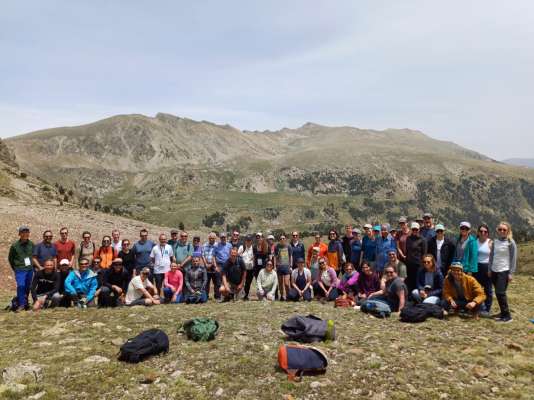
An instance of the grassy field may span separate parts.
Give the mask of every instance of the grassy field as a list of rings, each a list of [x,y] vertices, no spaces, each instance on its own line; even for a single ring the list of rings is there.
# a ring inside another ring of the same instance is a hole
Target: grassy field
[[[37,394],[42,399],[165,399],[317,399],[334,398],[409,399],[417,398],[436,399],[533,399],[534,353],[534,325],[528,320],[534,317],[534,279],[529,276],[517,276],[509,290],[514,322],[500,325],[490,320],[473,321],[454,317],[445,321],[433,320],[414,325],[399,322],[396,316],[386,320],[376,319],[351,309],[335,309],[332,305],[314,302],[310,304],[264,303],[255,301],[192,306],[174,305],[99,310],[56,309],[38,313],[1,313],[0,369],[26,362],[42,367],[42,379],[37,382],[26,382],[26,389],[17,393],[0,386],[0,398],[26,399]],[[327,353],[330,363],[327,373],[319,376],[307,376],[299,383],[289,382],[284,373],[277,370],[277,349],[284,341],[279,325],[293,314],[309,314],[336,320],[337,341],[316,345]],[[165,330],[170,337],[170,352],[136,365],[125,364],[116,360],[119,343],[145,329],[155,327]],[[215,317],[221,324],[220,334],[213,342],[193,343],[176,333],[181,322],[196,316]],[[110,360],[98,363],[85,360],[96,355]]]

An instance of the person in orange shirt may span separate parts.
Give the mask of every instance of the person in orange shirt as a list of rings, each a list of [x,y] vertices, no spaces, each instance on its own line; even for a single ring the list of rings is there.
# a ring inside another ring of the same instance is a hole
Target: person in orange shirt
[[[111,236],[104,236],[102,240],[102,244],[99,249],[95,251],[94,257],[98,257],[101,259],[100,268],[103,269],[108,269],[112,264],[113,258],[117,258],[117,254],[115,250],[111,244]]]
[[[325,257],[327,254],[328,250],[328,246],[324,243],[321,242],[321,235],[318,231],[315,234],[315,241],[308,248],[307,253],[306,264],[308,268],[310,268],[313,252],[313,248],[315,247],[319,248],[318,257]]]

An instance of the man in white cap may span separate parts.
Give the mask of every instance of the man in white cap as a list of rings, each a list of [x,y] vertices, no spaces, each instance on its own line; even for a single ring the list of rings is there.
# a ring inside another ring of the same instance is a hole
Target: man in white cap
[[[471,224],[466,221],[460,222],[460,234],[456,243],[454,261],[462,263],[464,273],[471,274],[478,272],[478,241],[475,235],[471,234]]]
[[[486,298],[484,290],[474,277],[464,273],[463,267],[460,262],[453,262],[450,267],[450,271],[444,283],[443,294],[443,307],[447,310],[457,313],[461,311],[466,311],[472,314],[474,318],[478,319],[481,304]]]
[[[419,223],[413,221],[410,226],[411,230],[411,233],[406,240],[406,257],[407,277],[405,281],[410,294],[417,287],[417,272],[422,266],[422,257],[427,253],[427,245],[426,240],[419,235],[420,227]]]
[[[444,277],[448,274],[449,267],[453,260],[455,252],[455,245],[452,240],[451,240],[445,236],[445,228],[443,224],[438,224],[435,226],[436,236],[428,241],[428,252],[433,255],[437,266],[441,271]]]

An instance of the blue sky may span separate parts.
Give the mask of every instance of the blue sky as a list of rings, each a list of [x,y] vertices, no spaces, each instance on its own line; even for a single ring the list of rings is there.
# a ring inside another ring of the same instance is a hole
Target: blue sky
[[[69,1],[5,0],[0,15],[0,137],[7,137],[37,129],[86,123],[116,114],[133,113],[152,115],[160,111],[191,118],[231,124],[241,129],[276,129],[299,126],[308,121],[329,125],[349,125],[364,128],[414,128],[440,139],[450,140],[498,159],[513,157],[534,157],[534,2],[530,1],[370,1],[276,1],[141,1]]]

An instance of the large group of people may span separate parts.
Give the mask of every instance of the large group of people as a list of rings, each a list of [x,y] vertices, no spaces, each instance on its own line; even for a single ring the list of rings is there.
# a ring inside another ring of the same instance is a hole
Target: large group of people
[[[497,226],[492,240],[490,228],[484,223],[474,230],[468,221],[460,222],[458,235],[446,235],[444,224],[434,224],[432,215],[426,212],[420,220],[410,221],[404,217],[399,218],[397,226],[364,224],[362,230],[347,224],[343,237],[334,229],[330,230],[326,242],[320,233],[316,233],[311,244],[306,247],[296,231],[289,236],[282,234],[278,237],[260,232],[242,237],[240,232],[222,233],[210,232],[202,245],[200,236],[194,236],[190,242],[187,231],[170,230],[170,240],[165,233],[159,234],[157,242],[150,240],[148,230],[142,229],[138,240],[133,243],[114,230],[96,246],[89,231],[82,232],[82,241],[77,245],[70,238],[66,226],[59,230],[60,238],[55,242],[52,230],[43,231],[42,241],[35,245],[30,239],[30,227],[22,226],[18,229],[19,239],[9,248],[9,263],[14,272],[17,288],[16,311],[57,307],[108,307],[178,303],[206,303],[213,291],[213,300],[220,302],[250,299],[253,280],[255,283],[255,297],[262,301],[333,301],[341,296],[352,298],[357,306],[372,300],[386,303],[394,313],[400,311],[409,303],[428,303],[441,306],[450,313],[490,317],[494,291],[501,312],[493,317],[499,322],[512,321],[506,293],[517,264],[517,249],[510,224],[501,221]]]

